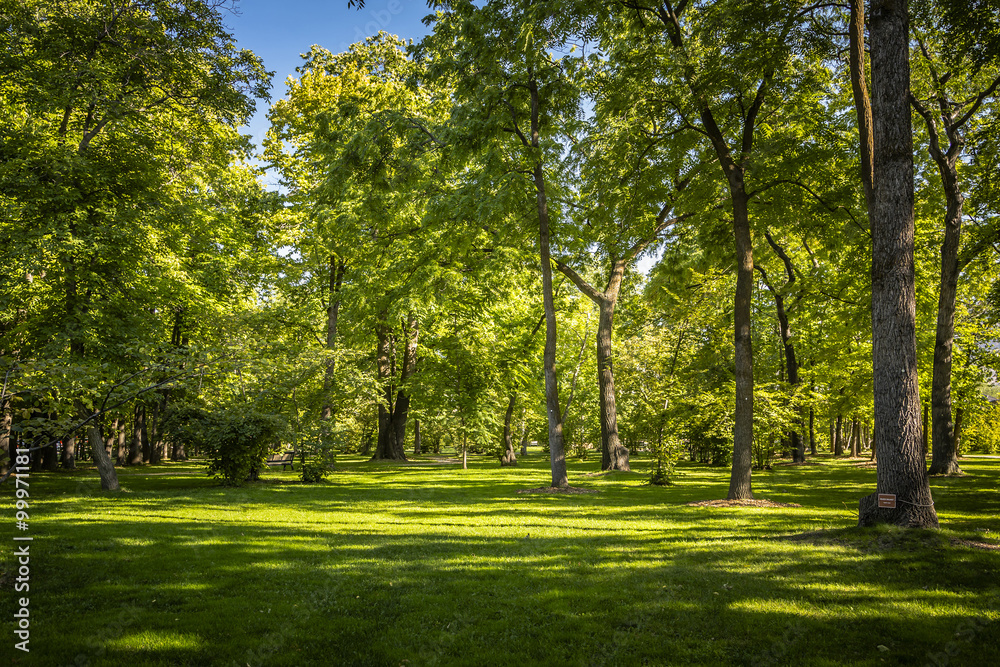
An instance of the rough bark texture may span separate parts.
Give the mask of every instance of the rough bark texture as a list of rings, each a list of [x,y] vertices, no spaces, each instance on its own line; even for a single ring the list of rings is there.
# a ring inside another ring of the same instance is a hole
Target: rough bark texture
[[[110,458],[105,448],[104,439],[99,423],[94,420],[89,427],[89,438],[91,446],[93,459],[96,465],[101,481],[102,489],[109,491],[119,491],[119,485],[113,463]]]
[[[872,318],[875,440],[877,450],[877,491],[859,501],[859,526],[889,523],[909,527],[937,527],[938,523],[932,500],[920,440],[920,405],[916,356],[912,132],[909,105],[909,59],[908,9],[906,0],[873,0],[870,24],[874,131],[874,187],[870,215],[872,231]],[[877,494],[895,494],[898,503],[894,509],[878,507]]]
[[[517,462],[513,442],[511,427],[513,413],[516,401],[516,394],[511,394],[505,414],[503,438],[504,444],[504,449],[499,458],[501,466],[516,466]]]
[[[871,205],[873,181],[873,127],[871,101],[868,91],[865,67],[865,50],[864,29],[865,23],[864,0],[850,0],[849,43],[849,63],[850,75],[859,131],[860,166],[866,204]]]

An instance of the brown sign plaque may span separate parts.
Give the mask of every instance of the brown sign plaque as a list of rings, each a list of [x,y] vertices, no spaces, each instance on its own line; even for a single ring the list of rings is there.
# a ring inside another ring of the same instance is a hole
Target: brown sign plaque
[[[878,507],[883,508],[896,508],[896,494],[878,494]]]

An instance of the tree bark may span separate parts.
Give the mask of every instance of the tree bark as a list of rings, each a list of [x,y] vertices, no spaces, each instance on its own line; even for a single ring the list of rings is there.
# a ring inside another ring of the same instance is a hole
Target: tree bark
[[[512,393],[509,398],[508,405],[505,414],[503,437],[504,449],[499,458],[501,466],[516,466],[517,462],[513,442],[511,426],[513,413],[516,401],[516,394]]]
[[[770,282],[766,271],[760,266],[756,267],[762,275],[764,284],[772,294],[775,300],[776,312],[779,324],[779,334],[782,342],[787,380],[794,394],[798,388],[800,382],[799,375],[799,365],[796,357],[788,315],[785,305],[784,293],[795,284],[796,276],[790,258],[784,250],[774,239],[769,232],[765,230],[765,237],[771,247],[783,262],[786,274],[786,282],[779,291]],[[791,444],[793,462],[805,462],[805,444],[800,432],[802,426],[801,411],[797,407],[795,411],[799,414],[794,427],[788,434]]]
[[[850,441],[851,457],[854,458],[858,457],[859,453],[860,439],[860,422],[856,419],[852,419],[852,426],[851,439]]]
[[[406,460],[403,444],[398,438],[399,430],[396,423],[396,389],[394,385],[395,377],[395,354],[394,337],[388,325],[381,323],[376,326],[376,335],[378,343],[376,359],[377,374],[383,388],[383,395],[378,407],[378,433],[375,453],[371,459]],[[403,427],[405,434],[405,423]]]
[[[965,142],[960,129],[969,115],[955,119],[956,105],[947,99],[935,73],[941,119],[950,144],[946,153],[942,151],[935,117],[921,103],[911,96],[911,103],[925,121],[929,138],[929,152],[940,173],[946,201],[944,224],[944,235],[941,247],[941,264],[931,392],[931,447],[932,459],[929,474],[961,474],[957,459],[952,411],[951,385],[957,287],[961,268],[959,258],[964,198],[958,181],[957,164]]]
[[[816,445],[815,422],[815,417],[814,408],[810,405],[809,412],[809,433],[810,449],[811,455],[815,456],[817,453]]]
[[[128,465],[140,465],[142,461],[141,434],[140,417],[140,407],[137,403],[134,410],[132,424],[132,433],[128,461]]]
[[[327,310],[326,347],[330,355],[325,369],[323,391],[324,401],[321,411],[322,429],[321,433],[324,440],[328,440],[331,435],[334,421],[334,395],[336,363],[335,359],[339,311],[341,303],[340,292],[346,267],[344,263],[338,259],[336,255],[331,255],[329,259],[329,283],[330,299]]]
[[[65,469],[75,469],[76,449],[76,438],[73,434],[63,440],[63,448],[61,458],[61,466]]]
[[[874,176],[873,199],[870,208],[872,235],[872,318],[875,442],[878,453],[876,492],[859,500],[859,526],[887,523],[910,527],[938,527],[920,442],[920,403],[916,357],[912,132],[909,105],[909,46],[907,0],[873,0],[870,27],[871,48]],[[896,508],[879,507],[877,494],[895,494]]]
[[[149,431],[147,423],[146,407],[143,405],[140,410],[139,423],[138,422],[141,445],[142,459],[142,463],[146,464],[150,462],[151,454]]]
[[[14,459],[11,452],[17,448],[13,446],[13,439],[11,438],[12,428],[12,414],[10,410],[9,401],[5,397],[0,405],[0,474],[6,474]]]
[[[546,185],[542,161],[540,157],[536,162],[532,171],[536,192],[536,204],[539,223],[539,248],[543,288],[543,298],[546,328],[546,336],[543,357],[548,425],[548,436],[550,455],[551,487],[568,487],[568,481],[563,438],[563,426],[560,411],[556,365],[557,336],[550,253],[550,224],[546,193]],[[531,147],[540,151],[540,126],[539,111],[540,99],[537,82],[529,70],[529,87],[531,106]]]
[[[98,420],[94,420],[89,426],[89,438],[92,450],[92,455],[100,476],[102,489],[108,491],[118,491],[120,487],[118,481],[114,466],[105,448],[104,439]]]
[[[835,443],[834,454],[837,457],[843,456],[844,451],[843,436],[843,415],[838,415],[836,419]]]

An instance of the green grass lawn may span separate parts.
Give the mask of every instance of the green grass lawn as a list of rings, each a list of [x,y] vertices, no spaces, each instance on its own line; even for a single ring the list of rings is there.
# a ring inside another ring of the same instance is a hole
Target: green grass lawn
[[[0,488],[5,497],[7,536],[0,543],[4,653],[25,665],[939,665],[998,665],[1000,655],[1000,552],[967,544],[997,545],[1000,532],[1000,459],[964,458],[965,477],[932,480],[942,530],[856,529],[857,500],[874,489],[875,471],[820,456],[821,465],[789,466],[754,475],[755,496],[803,506],[778,508],[687,506],[690,501],[724,498],[728,485],[728,470],[681,463],[673,487],[648,487],[645,473],[598,475],[599,461],[570,462],[570,482],[598,493],[570,495],[518,494],[549,483],[548,460],[535,451],[515,469],[500,469],[494,459],[470,457],[470,470],[421,458],[409,464],[379,464],[342,456],[338,472],[322,485],[302,485],[293,472],[267,471],[262,482],[235,489],[221,487],[196,463],[119,470],[123,493],[105,494],[92,470],[31,475],[30,654],[12,650],[15,577],[13,479]],[[648,462],[633,460],[636,470],[648,470]]]

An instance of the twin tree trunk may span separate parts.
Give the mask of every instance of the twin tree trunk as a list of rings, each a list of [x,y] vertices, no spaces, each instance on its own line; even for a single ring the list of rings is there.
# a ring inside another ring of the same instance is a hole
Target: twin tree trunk
[[[503,436],[504,444],[504,450],[500,457],[501,466],[517,466],[516,453],[514,449],[512,433],[511,427],[513,414],[516,401],[516,394],[512,393],[509,398],[508,404],[505,415]]]
[[[599,316],[596,344],[596,352],[599,394],[599,417],[601,428],[602,450],[602,470],[629,471],[629,450],[621,443],[618,431],[613,369],[612,339],[614,312],[626,268],[631,257],[613,261],[607,287],[604,292],[599,292],[572,269],[560,261],[556,261],[557,268],[573,282],[580,290],[598,306]],[[642,243],[635,255],[646,245],[647,241]]]
[[[406,383],[415,370],[417,345],[419,332],[416,321],[411,316],[404,324],[405,341],[399,387],[394,386],[395,374],[395,335],[385,323],[377,325],[376,330],[378,345],[376,364],[379,379],[382,384],[384,393],[378,407],[378,439],[373,459],[407,460],[404,449],[406,424],[409,409],[410,397]]]
[[[867,526],[885,522],[908,527],[937,527],[938,522],[929,487],[921,443],[920,405],[916,356],[914,246],[913,173],[912,137],[909,104],[909,47],[907,0],[873,0],[870,26],[871,48],[873,140],[872,199],[868,202],[872,233],[872,318],[875,439],[877,458],[877,492],[861,499],[859,506],[859,525]],[[878,494],[895,494],[896,508],[879,507]]]

